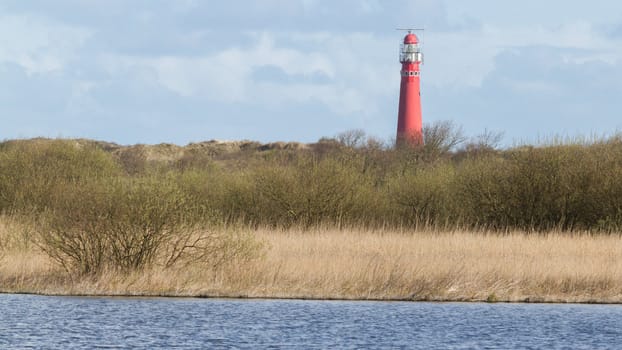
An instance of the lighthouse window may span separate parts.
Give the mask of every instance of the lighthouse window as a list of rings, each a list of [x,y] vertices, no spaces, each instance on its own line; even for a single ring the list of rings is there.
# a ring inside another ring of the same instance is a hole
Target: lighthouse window
[[[420,72],[414,71],[401,71],[401,76],[419,76],[420,74]]]
[[[405,44],[404,46],[404,50],[402,50],[406,53],[412,53],[419,52],[417,45],[413,44]]]

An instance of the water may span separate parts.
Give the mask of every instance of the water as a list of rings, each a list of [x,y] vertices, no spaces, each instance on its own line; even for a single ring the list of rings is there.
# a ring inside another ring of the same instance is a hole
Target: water
[[[622,347],[622,306],[570,305],[487,304],[380,302],[278,301],[270,300],[150,299],[49,297],[14,295],[0,295],[0,348],[22,349],[37,348],[65,349],[78,348],[129,348],[138,349],[179,348],[188,349],[213,348],[303,348],[346,348],[497,349],[528,348],[535,349],[613,349]]]

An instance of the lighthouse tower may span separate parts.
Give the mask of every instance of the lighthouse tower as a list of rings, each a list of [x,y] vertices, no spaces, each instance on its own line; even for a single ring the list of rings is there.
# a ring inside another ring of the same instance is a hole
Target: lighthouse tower
[[[404,39],[400,52],[400,63],[402,64],[397,134],[396,140],[398,146],[403,145],[409,145],[414,146],[423,144],[422,123],[422,115],[420,89],[420,66],[423,60],[419,39],[410,29]]]

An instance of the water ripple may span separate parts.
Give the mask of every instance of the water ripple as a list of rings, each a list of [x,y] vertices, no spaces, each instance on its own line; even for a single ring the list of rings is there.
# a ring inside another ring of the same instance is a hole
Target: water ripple
[[[0,295],[0,348],[23,349],[117,349],[121,348],[144,349],[253,349],[260,348],[271,349],[294,348],[317,349],[335,348],[352,349],[368,348],[387,349],[569,349],[614,349],[622,346],[622,306],[572,305],[478,304],[449,303],[445,304],[392,302],[341,302],[311,301],[168,299],[83,298]]]

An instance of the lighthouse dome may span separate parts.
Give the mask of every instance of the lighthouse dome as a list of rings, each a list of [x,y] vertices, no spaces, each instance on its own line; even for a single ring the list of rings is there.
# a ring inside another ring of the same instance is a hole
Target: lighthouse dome
[[[418,37],[414,34],[410,33],[406,35],[404,39],[404,44],[415,44],[419,43]]]

